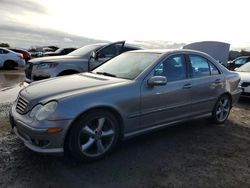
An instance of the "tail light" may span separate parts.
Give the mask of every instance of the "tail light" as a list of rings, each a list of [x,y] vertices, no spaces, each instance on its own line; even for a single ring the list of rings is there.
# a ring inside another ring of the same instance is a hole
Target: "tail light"
[[[17,53],[17,56],[21,59],[23,59],[23,55],[19,53]]]

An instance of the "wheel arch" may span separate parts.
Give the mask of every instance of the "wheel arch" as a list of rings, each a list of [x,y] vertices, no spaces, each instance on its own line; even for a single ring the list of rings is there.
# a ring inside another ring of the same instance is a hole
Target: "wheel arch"
[[[65,147],[66,146],[69,135],[74,123],[83,115],[91,112],[97,110],[106,110],[113,114],[117,120],[119,124],[120,128],[119,137],[120,141],[122,139],[124,131],[124,121],[121,114],[118,110],[113,107],[109,106],[104,106],[104,105],[102,106],[98,106],[90,108],[86,110],[81,113],[73,120],[68,129],[64,138],[64,149]]]
[[[5,63],[11,62],[15,64],[15,66],[18,66],[18,63],[15,61],[11,59],[6,59],[8,60],[5,60],[3,65],[5,65]]]
[[[224,95],[230,96],[229,97],[231,101],[231,109],[232,107],[232,101],[233,103],[232,99],[232,95],[228,92],[224,92],[226,93],[221,94],[219,98],[223,96]]]

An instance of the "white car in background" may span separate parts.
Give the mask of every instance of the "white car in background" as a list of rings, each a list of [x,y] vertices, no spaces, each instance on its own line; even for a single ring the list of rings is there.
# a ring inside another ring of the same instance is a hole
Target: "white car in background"
[[[0,46],[0,68],[8,69],[12,69],[16,67],[24,67],[25,65],[25,60],[23,59],[23,55],[18,53],[16,53],[8,49],[4,48],[1,48]]]
[[[239,83],[242,89],[241,97],[242,95],[242,97],[246,97],[250,98],[250,63],[247,63],[236,69],[236,70],[240,75],[241,79],[240,83]]]

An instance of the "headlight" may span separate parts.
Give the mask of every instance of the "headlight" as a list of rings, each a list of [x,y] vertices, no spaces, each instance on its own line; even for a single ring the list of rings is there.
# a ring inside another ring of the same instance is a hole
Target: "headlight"
[[[59,63],[41,63],[43,64],[39,64],[37,67],[37,69],[47,69],[56,67],[58,64]]]
[[[242,80],[241,80],[238,85],[240,88],[243,82]]]
[[[52,101],[44,105],[39,104],[34,107],[30,113],[30,117],[34,118],[34,116],[37,120],[41,121],[47,119],[51,114],[55,112],[57,106],[57,102],[56,101]]]

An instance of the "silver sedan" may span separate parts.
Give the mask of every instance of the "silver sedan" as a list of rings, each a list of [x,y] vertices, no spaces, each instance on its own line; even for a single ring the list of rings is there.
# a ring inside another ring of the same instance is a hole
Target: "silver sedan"
[[[218,63],[210,56],[201,52],[188,50],[177,50],[171,51],[161,50],[139,50],[125,53],[116,57],[89,73],[83,73],[46,80],[31,84],[21,91],[10,112],[10,121],[15,132],[31,150],[42,153],[57,153],[70,152],[76,159],[87,161],[95,160],[103,157],[109,153],[117,144],[121,140],[171,125],[194,119],[208,117],[215,123],[224,123],[229,115],[231,107],[239,98],[241,91],[238,87],[241,78],[238,73],[229,71]]]

